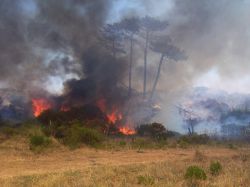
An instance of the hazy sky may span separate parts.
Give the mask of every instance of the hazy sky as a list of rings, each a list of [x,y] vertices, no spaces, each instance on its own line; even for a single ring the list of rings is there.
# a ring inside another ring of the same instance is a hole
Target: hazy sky
[[[179,47],[185,50],[189,57],[188,62],[184,65],[177,65],[176,71],[172,71],[174,67],[166,67],[167,70],[162,73],[162,77],[166,80],[177,80],[176,85],[186,83],[190,86],[204,86],[222,89],[231,92],[239,92],[250,93],[250,9],[250,0],[184,0],[114,0],[109,10],[107,22],[112,22],[119,21],[122,17],[131,15],[140,16],[148,15],[169,20],[170,24],[169,33]],[[36,6],[33,0],[21,0],[23,12],[29,16],[36,14]],[[62,81],[58,78],[52,78],[49,85],[51,90],[62,89]],[[169,84],[162,85],[168,87]]]

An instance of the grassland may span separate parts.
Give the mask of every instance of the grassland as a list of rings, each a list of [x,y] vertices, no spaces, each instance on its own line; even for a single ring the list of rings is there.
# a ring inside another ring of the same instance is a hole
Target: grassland
[[[23,137],[15,136],[0,143],[0,186],[9,186],[24,187],[29,186],[40,187],[51,186],[66,186],[64,187],[79,186],[107,187],[132,186],[191,186],[184,177],[186,168],[191,165],[196,165],[202,167],[208,175],[207,179],[203,181],[199,181],[195,184],[201,186],[236,187],[241,186],[246,187],[250,187],[250,149],[247,145],[234,147],[234,148],[222,145],[203,145],[189,146],[186,148],[174,147],[176,148],[166,147],[159,149],[134,149],[128,146],[123,147],[115,146],[111,149],[95,149],[84,146],[75,150],[71,150],[65,147],[53,140],[53,144],[47,149],[40,153],[35,153],[29,149],[28,140]],[[209,165],[212,161],[219,161],[222,165],[223,169],[219,176],[212,176],[209,172]]]

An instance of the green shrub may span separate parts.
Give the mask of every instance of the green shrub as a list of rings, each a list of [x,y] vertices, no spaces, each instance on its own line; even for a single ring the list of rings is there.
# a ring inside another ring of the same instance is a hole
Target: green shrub
[[[210,173],[213,175],[219,175],[219,173],[220,173],[222,169],[222,164],[221,166],[220,162],[216,161],[218,162],[212,162],[210,165]]]
[[[81,144],[85,144],[96,147],[97,146],[104,140],[104,136],[99,132],[96,130],[84,127],[82,127],[75,125],[77,126],[73,126],[67,129],[65,138],[63,138],[63,142],[67,145],[72,148],[78,148]]]
[[[137,177],[138,183],[138,184],[145,185],[152,185],[156,182],[155,181],[154,177],[147,175],[143,176],[141,175]]]
[[[205,180],[207,177],[205,171],[201,168],[197,166],[192,166],[188,167],[186,171],[185,178],[191,180]]]
[[[33,151],[39,152],[43,149],[47,147],[51,142],[51,140],[47,137],[43,135],[35,135],[31,136],[29,140],[30,148]]]

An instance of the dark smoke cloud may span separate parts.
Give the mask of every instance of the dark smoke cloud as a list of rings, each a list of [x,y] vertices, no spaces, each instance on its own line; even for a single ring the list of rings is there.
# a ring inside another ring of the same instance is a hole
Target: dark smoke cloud
[[[63,77],[67,74],[75,74],[82,77],[81,65],[81,57],[85,50],[97,42],[96,40],[99,27],[106,21],[106,16],[110,1],[94,0],[76,0],[72,1],[68,0],[27,0],[23,1],[15,0],[11,1],[5,0],[0,0],[0,61],[1,65],[0,74],[0,81],[7,87],[18,89],[28,93],[42,89],[50,76],[59,76]]]

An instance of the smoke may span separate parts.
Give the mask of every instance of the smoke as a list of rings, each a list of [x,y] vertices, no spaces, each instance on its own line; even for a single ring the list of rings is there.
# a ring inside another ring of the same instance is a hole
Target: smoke
[[[48,81],[56,77],[60,77],[63,81],[68,77],[73,77],[82,76],[81,65],[81,57],[83,52],[95,43],[98,30],[105,20],[109,5],[109,1],[104,2],[100,0],[90,1],[92,0],[79,0],[75,1],[65,0],[47,0],[43,1],[35,0],[27,0],[23,1],[15,0],[11,1],[5,0],[1,0],[0,3],[0,63],[1,61],[0,78],[2,87],[14,88],[22,91],[28,94],[35,91],[38,92],[47,86]]]
[[[142,17],[146,15],[157,17],[162,20],[168,20],[169,25],[164,34],[169,35],[176,46],[185,51],[189,59],[184,62],[177,62],[168,61],[164,63],[159,83],[157,88],[162,99],[162,112],[155,120],[162,122],[168,126],[179,130],[180,119],[176,116],[177,110],[173,107],[200,76],[214,68],[218,69],[218,74],[226,79],[230,79],[248,74],[250,54],[250,34],[249,30],[250,4],[247,0],[232,1],[228,0],[161,0],[157,1],[149,0],[126,1],[122,0],[37,0],[0,0],[0,87],[12,88],[23,92],[27,97],[34,96],[47,96],[49,91],[64,88],[62,96],[58,99],[71,106],[93,103],[99,98],[104,97],[108,103],[119,103],[125,96],[126,90],[123,84],[127,69],[127,59],[123,58],[117,60],[110,56],[104,48],[100,46],[98,39],[100,28],[108,22],[118,21],[124,17],[133,16]],[[143,75],[143,46],[136,44],[134,53],[136,62],[133,68],[133,88],[141,91]],[[148,60],[148,89],[151,89],[156,73],[160,55],[149,51],[150,56]]]

